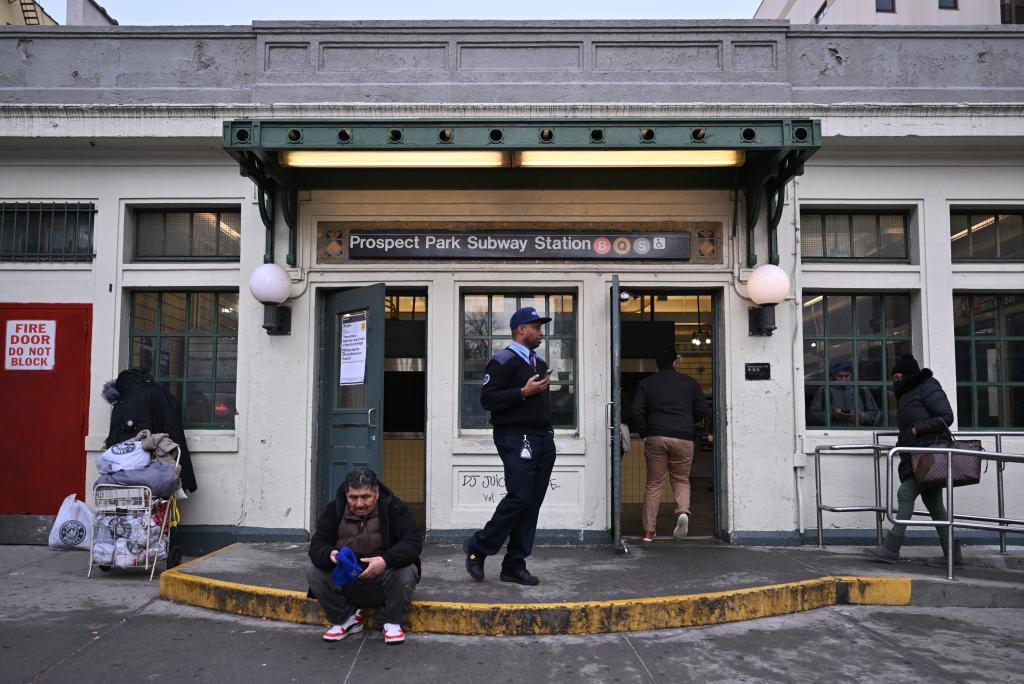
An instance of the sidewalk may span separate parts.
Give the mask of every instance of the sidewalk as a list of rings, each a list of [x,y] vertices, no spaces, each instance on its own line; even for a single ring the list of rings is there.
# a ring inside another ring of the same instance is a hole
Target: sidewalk
[[[497,580],[500,558],[488,559],[486,580],[477,584],[466,575],[461,548],[451,544],[426,545],[422,559],[423,577],[416,594],[410,624],[413,631],[458,634],[545,634],[615,632],[715,624],[803,611],[838,604],[986,607],[1024,607],[1024,572],[1004,568],[1024,566],[1024,549],[1017,547],[1004,557],[993,547],[965,548],[968,567],[957,570],[955,582],[946,581],[944,567],[926,567],[922,559],[940,556],[939,547],[911,547],[904,562],[891,566],[868,561],[860,547],[755,547],[693,542],[655,542],[652,546],[630,545],[630,555],[620,555],[609,547],[538,547],[528,565],[541,580],[540,587],[526,587]],[[160,595],[167,599],[242,615],[314,624],[323,622],[316,602],[306,597],[304,575],[308,562],[305,544],[262,543],[232,545],[162,575]]]

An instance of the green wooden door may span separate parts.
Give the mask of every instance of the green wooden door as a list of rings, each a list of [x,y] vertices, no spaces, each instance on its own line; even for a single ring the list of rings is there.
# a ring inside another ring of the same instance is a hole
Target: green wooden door
[[[326,297],[321,320],[321,364],[317,493],[320,508],[333,498],[338,487],[349,471],[358,466],[369,467],[382,476],[382,435],[384,348],[384,284],[376,284],[332,294]]]

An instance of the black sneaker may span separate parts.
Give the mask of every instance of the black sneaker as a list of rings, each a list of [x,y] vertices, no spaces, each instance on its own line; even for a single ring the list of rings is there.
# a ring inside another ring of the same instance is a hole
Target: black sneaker
[[[468,574],[475,580],[479,582],[483,580],[485,576],[484,569],[484,561],[486,556],[471,550],[471,544],[472,536],[465,538],[463,545],[463,550],[466,555],[465,567]]]
[[[501,581],[508,582],[512,582],[529,586],[535,586],[539,584],[540,580],[529,572],[525,567],[515,570],[510,570],[502,569],[500,575]]]

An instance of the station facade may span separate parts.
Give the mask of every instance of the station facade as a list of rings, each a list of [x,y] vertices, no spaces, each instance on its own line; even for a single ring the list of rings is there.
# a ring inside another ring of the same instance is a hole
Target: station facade
[[[124,367],[145,367],[178,396],[200,488],[181,504],[184,530],[200,549],[231,539],[303,539],[346,467],[366,461],[412,506],[431,539],[454,539],[483,524],[504,489],[486,417],[477,400],[485,362],[507,339],[510,312],[529,304],[553,318],[540,351],[551,367],[558,460],[540,522],[540,539],[587,543],[638,534],[644,475],[638,436],[619,460],[612,436],[629,422],[630,393],[667,345],[703,387],[712,410],[695,458],[693,534],[738,543],[800,543],[815,526],[813,450],[823,443],[862,443],[894,421],[887,372],[900,353],[912,352],[944,385],[957,413],[956,428],[1011,432],[1024,428],[1024,152],[1024,33],[1021,29],[823,28],[759,22],[379,23],[257,23],[250,27],[0,27],[0,94],[0,309],[6,322],[42,321],[56,325],[50,368],[0,371],[5,396],[18,398],[4,425],[5,490],[24,492],[1,511],[7,539],[52,515],[67,492],[88,493],[111,413],[99,390]],[[862,456],[831,456],[821,479],[831,498],[859,505],[874,499],[871,470]],[[792,283],[770,334],[753,319],[748,281],[755,268],[775,261]],[[264,307],[249,291],[250,275],[269,261],[288,273],[286,334],[267,334]],[[992,513],[994,480],[958,493],[958,509]],[[828,517],[827,524],[865,542],[873,536],[873,516]],[[373,154],[454,151],[444,162],[382,162]],[[864,409],[851,419],[833,412],[834,395],[856,393]],[[530,167],[529,154],[555,151],[571,157]],[[611,152],[649,156],[618,166]],[[357,328],[369,331],[347,350],[344,336]],[[355,163],[333,153],[348,151],[371,155]],[[1010,435],[1002,447],[1020,452],[1024,441]],[[839,384],[834,371],[845,364],[853,377]],[[1024,483],[1009,467],[1008,492]],[[701,151],[727,158],[671,156]]]

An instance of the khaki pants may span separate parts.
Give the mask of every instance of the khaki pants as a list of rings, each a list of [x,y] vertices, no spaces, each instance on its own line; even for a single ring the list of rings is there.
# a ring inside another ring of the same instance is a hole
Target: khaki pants
[[[644,531],[654,531],[661,498],[661,493],[666,476],[670,477],[674,500],[676,505],[675,514],[689,513],[691,491],[689,479],[694,453],[694,441],[660,436],[653,436],[645,438],[646,482],[642,518]]]

